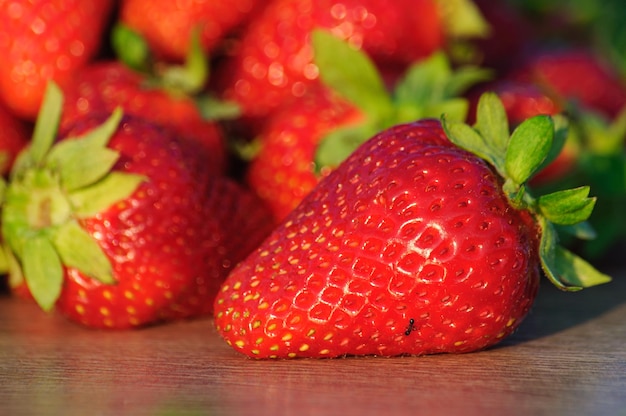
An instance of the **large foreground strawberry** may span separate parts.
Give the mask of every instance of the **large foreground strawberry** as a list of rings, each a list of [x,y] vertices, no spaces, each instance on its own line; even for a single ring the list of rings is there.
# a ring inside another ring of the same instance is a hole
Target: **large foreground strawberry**
[[[522,123],[510,137],[503,106],[494,94],[486,94],[480,102],[477,128],[427,119],[393,127],[370,139],[320,183],[252,255],[230,274],[215,302],[215,325],[228,344],[249,357],[334,357],[348,355],[391,355],[470,352],[492,346],[513,332],[528,313],[537,294],[541,269],[560,288],[571,291],[610,280],[590,265],[558,245],[555,223],[577,230],[593,209],[595,200],[588,197],[589,188],[581,188],[535,198],[526,192],[524,182],[547,158],[562,132],[549,116],[539,116]],[[469,149],[473,152],[455,146],[447,137]]]

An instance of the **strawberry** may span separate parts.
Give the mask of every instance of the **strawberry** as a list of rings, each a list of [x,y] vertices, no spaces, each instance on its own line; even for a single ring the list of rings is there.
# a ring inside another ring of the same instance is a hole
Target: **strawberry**
[[[260,149],[252,160],[246,173],[247,182],[269,205],[278,219],[284,218],[316,184],[320,178],[327,174],[349,153],[373,134],[391,125],[428,116],[436,117],[445,111],[450,119],[465,120],[468,104],[460,95],[470,85],[489,76],[487,71],[467,66],[457,68],[454,72],[444,53],[437,53],[411,66],[391,94],[387,91],[383,78],[366,54],[352,49],[348,44],[325,31],[315,30],[312,34],[312,43],[323,86],[312,89],[303,97],[277,110],[257,135]]]
[[[0,105],[0,131],[2,131],[0,138],[0,175],[5,176],[10,170],[14,160],[17,155],[29,142],[29,127],[8,110],[4,106]]]
[[[99,51],[105,30],[115,2],[111,0],[97,0],[88,2],[77,0],[19,0],[10,2],[4,1],[0,3],[0,25],[3,29],[0,38],[0,54],[3,58],[3,63],[0,67],[0,100],[17,115],[30,121],[35,120],[48,80],[52,79],[60,83],[71,79],[75,71],[94,58]]]
[[[208,164],[216,174],[222,174],[226,171],[227,158],[224,134],[216,122],[206,118],[191,95],[182,92],[169,90],[154,84],[149,76],[133,70],[121,62],[110,60],[90,64],[78,71],[71,82],[62,85],[65,98],[61,125],[64,127],[73,123],[76,119],[93,112],[110,112],[118,106],[122,107],[125,113],[144,118],[160,125],[171,129],[179,135],[197,143],[203,150]]]
[[[230,233],[249,232],[254,213],[247,223],[230,224],[212,187],[216,186],[208,166],[184,140],[179,140],[170,131],[144,119],[122,113],[118,108],[102,123],[105,113],[91,113],[64,129],[58,142],[54,144],[55,127],[60,117],[62,95],[58,87],[51,83],[35,130],[32,144],[16,161],[4,197],[2,217],[2,234],[12,261],[12,283],[19,285],[19,277],[43,310],[56,310],[70,319],[90,327],[123,329],[158,323],[171,315],[165,311],[188,301],[181,296],[197,292],[201,286],[217,286],[210,279],[223,279],[228,267],[246,253],[235,252],[226,240]],[[226,195],[225,200],[247,201]]]
[[[121,0],[120,5],[119,21],[144,36],[154,53],[162,59],[172,61],[182,61],[188,53],[189,41],[192,32],[195,28],[199,28],[202,47],[205,52],[211,52],[223,42],[225,38],[255,14],[257,9],[261,7],[263,2],[258,0],[241,0],[226,2],[215,0],[195,0],[183,2],[156,2],[149,0]]]
[[[621,78],[610,64],[599,56],[583,48],[570,47],[558,50],[540,50],[526,56],[511,73],[507,75],[508,78],[536,84],[553,97],[564,102],[573,102],[601,113],[610,118],[614,118],[626,105],[626,82]]]
[[[258,246],[274,227],[274,221],[268,208],[255,194],[227,177],[214,179],[207,190],[204,208],[206,222],[215,225],[210,229],[213,233],[205,237],[206,246],[203,268],[211,272],[203,277],[198,277],[185,293],[181,294],[178,301],[165,308],[161,315],[163,320],[171,320],[210,315],[213,311],[213,302],[221,284],[232,269]]]
[[[222,97],[240,104],[247,121],[255,128],[256,124],[285,101],[303,95],[318,78],[318,68],[314,65],[310,39],[312,30],[316,28],[328,29],[336,36],[351,43],[354,47],[366,51],[374,61],[387,71],[396,71],[404,68],[411,63],[429,55],[444,45],[443,24],[434,0],[405,0],[392,2],[377,0],[350,0],[339,3],[326,0],[274,0],[262,9],[248,25],[232,55],[227,57],[217,68],[213,82]]]
[[[588,217],[595,203],[586,187],[533,197],[523,184],[548,155],[555,135],[563,134],[550,116],[536,116],[523,123],[510,136],[504,110],[496,95],[486,93],[481,101],[476,129],[462,123],[427,119],[391,127],[368,140],[327,176],[245,261],[233,270],[223,285],[215,304],[215,325],[222,338],[237,351],[255,358],[334,357],[349,355],[394,355],[471,352],[492,346],[514,332],[531,308],[538,290],[541,269],[562,290],[576,290],[611,279],[580,258],[558,245],[555,224],[569,225],[574,231]]]

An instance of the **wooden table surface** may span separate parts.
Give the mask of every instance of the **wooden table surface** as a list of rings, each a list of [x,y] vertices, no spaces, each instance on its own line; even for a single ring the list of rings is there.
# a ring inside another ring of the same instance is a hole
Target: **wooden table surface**
[[[0,295],[0,415],[13,415],[359,415],[626,415],[626,267],[608,271],[616,279],[610,284],[576,293],[559,292],[547,283],[543,285],[533,311],[515,334],[494,349],[472,354],[389,358],[351,358],[327,360],[257,361],[248,359],[228,347],[216,334],[209,319],[178,323],[128,332],[92,331],[39,311],[33,305]]]

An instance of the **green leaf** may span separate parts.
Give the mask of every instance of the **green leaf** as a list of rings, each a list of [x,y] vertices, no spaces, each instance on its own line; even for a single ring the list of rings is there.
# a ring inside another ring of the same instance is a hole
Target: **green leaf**
[[[579,223],[570,225],[558,226],[558,229],[563,231],[563,232],[582,240],[592,240],[596,239],[598,235],[596,231],[592,225],[588,221],[584,221]]]
[[[57,252],[65,266],[75,268],[82,273],[95,279],[105,284],[112,284],[116,282],[113,276],[113,271],[112,266],[108,258],[96,240],[89,234],[75,221],[70,221],[56,229],[53,235],[53,242]]]
[[[74,158],[66,160],[59,166],[63,167],[59,171],[61,175],[61,185],[65,190],[70,191],[84,187],[99,180],[110,171],[115,164],[119,157],[119,153],[111,149],[101,148],[86,153],[78,152],[74,154]]]
[[[55,140],[63,106],[63,97],[61,89],[53,81],[49,81],[46,88],[34,129],[31,143],[28,154],[31,162],[37,165],[41,163]]]
[[[461,38],[486,37],[490,32],[489,24],[473,1],[469,0],[438,0],[438,4],[447,36],[451,38]]]
[[[126,25],[121,23],[116,23],[111,30],[111,45],[118,59],[130,68],[137,71],[144,72],[149,72],[152,62],[152,56],[149,45],[142,35],[137,32]]]
[[[84,218],[91,217],[107,209],[115,203],[130,197],[136,190],[143,181],[148,180],[145,176],[120,172],[111,172],[100,181],[88,187],[80,189],[70,193],[68,197],[74,210],[74,214],[79,218]]]
[[[196,105],[203,119],[210,121],[223,120],[233,120],[237,118],[241,115],[241,108],[236,102],[219,100],[214,97],[205,95],[195,98]]]
[[[444,115],[447,120],[462,122],[466,120],[469,108],[469,104],[467,100],[463,98],[450,98],[439,103],[434,103],[425,106],[423,111],[424,117],[440,118]]]
[[[314,62],[319,67],[321,81],[359,108],[369,116],[378,119],[387,119],[392,112],[392,105],[391,98],[376,67],[366,54],[353,48],[346,42],[323,30],[316,29],[311,34],[314,53]]]
[[[485,140],[485,138],[477,131],[465,123],[457,122],[449,122],[446,117],[442,117],[442,123],[447,136],[454,144],[472,153],[485,160],[496,167],[501,164],[499,161],[501,157]]]
[[[554,123],[554,136],[550,150],[541,165],[536,169],[535,173],[538,173],[556,159],[563,150],[567,140],[574,141],[574,137],[570,135],[569,122],[567,118],[561,115],[551,115]]]
[[[4,245],[0,245],[0,273],[1,275],[5,275],[9,274],[10,261],[9,260],[8,253],[10,253],[6,250]]]
[[[39,234],[25,241],[24,247],[21,260],[22,260],[24,276],[31,294],[42,309],[49,312],[53,307],[61,293],[64,273],[60,259],[50,239],[45,234]]]
[[[25,283],[25,279],[23,273],[22,268],[17,259],[14,253],[8,245],[5,243],[1,245],[4,252],[8,267],[8,281],[9,287],[13,288],[20,286]]]
[[[476,121],[475,129],[484,137],[486,143],[492,148],[494,153],[504,157],[509,140],[510,134],[509,125],[505,108],[497,93],[487,92],[481,95],[477,106]],[[498,156],[498,161],[502,158]],[[495,166],[500,168],[499,164]]]
[[[565,225],[572,225],[587,220],[592,212],[596,202],[596,198],[588,198],[590,188],[587,186],[577,188],[564,190],[541,196],[538,199],[538,205],[541,214],[554,224]]]
[[[174,65],[163,68],[159,75],[163,86],[170,88],[176,91],[181,91],[186,94],[193,95],[201,91],[205,85],[209,77],[209,61],[202,46],[200,37],[201,33],[200,28],[194,28],[191,32],[188,52],[185,61],[183,65]]]
[[[359,124],[336,129],[325,136],[321,141],[317,149],[315,160],[316,170],[318,172],[325,167],[335,168],[342,162],[358,147],[377,132],[376,128],[368,124]]]
[[[399,106],[412,106],[416,108],[423,109],[424,117],[440,117],[442,112],[431,111],[443,105],[448,105],[448,101],[454,101],[456,106],[462,101],[465,108],[469,107],[466,99],[460,96],[469,88],[479,82],[489,79],[491,72],[485,69],[466,66],[453,69],[445,53],[439,50],[429,57],[414,64],[408,69],[405,75],[397,84],[393,94],[394,103]],[[465,121],[466,109],[459,121]]]
[[[539,219],[542,230],[542,235],[540,243],[540,257],[543,270],[549,280],[558,288],[565,291],[575,291],[601,284],[607,283],[611,281],[611,277],[599,271],[586,261],[558,245],[557,235],[553,225],[544,218]]]
[[[506,176],[518,185],[525,183],[532,175],[540,167],[550,151],[554,135],[554,125],[551,117],[542,115],[533,117],[524,121],[516,128],[511,136],[506,152],[505,159],[505,166]]]
[[[446,85],[448,80],[451,76],[452,70],[445,54],[440,51],[433,54],[429,57],[410,66],[405,75],[397,85],[394,91],[394,100],[398,103],[410,103],[417,106],[423,106],[433,102],[442,101],[446,96]]]
[[[485,82],[494,79],[495,75],[493,70],[486,68],[467,65],[467,66],[458,67],[452,72],[448,81],[446,84],[444,94],[447,97],[457,97],[467,92],[472,87],[481,82]]]
[[[119,157],[119,153],[106,147],[108,142],[117,129],[122,117],[122,112],[120,108],[116,108],[109,118],[102,124],[82,136],[75,138],[69,138],[58,143],[51,149],[46,160],[46,165],[50,170],[59,172],[61,184],[65,190],[70,191],[86,186],[97,181],[109,172]]]
[[[611,277],[599,271],[589,263],[580,257],[568,250],[559,246],[556,248],[555,257],[555,269],[559,276],[561,281],[571,287],[575,287],[586,288],[607,283],[611,281]]]

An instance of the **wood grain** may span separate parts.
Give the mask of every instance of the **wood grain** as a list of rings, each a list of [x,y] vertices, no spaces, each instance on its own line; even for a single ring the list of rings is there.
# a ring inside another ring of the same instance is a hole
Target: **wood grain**
[[[241,356],[221,341],[213,329],[211,319],[176,323],[130,332],[91,331],[66,321],[58,316],[44,314],[28,303],[2,296],[0,302],[0,414],[7,415],[314,415],[486,415],[626,415],[626,270],[618,269],[611,273],[616,279],[610,284],[576,293],[561,293],[547,284],[542,287],[534,309],[515,334],[493,349],[477,353],[420,357],[378,358],[374,357],[325,360],[256,361]]]

